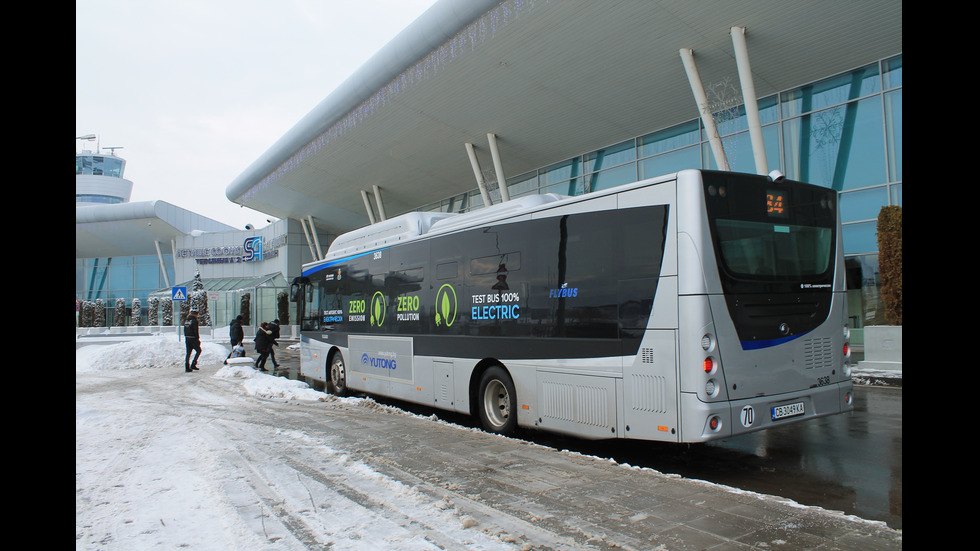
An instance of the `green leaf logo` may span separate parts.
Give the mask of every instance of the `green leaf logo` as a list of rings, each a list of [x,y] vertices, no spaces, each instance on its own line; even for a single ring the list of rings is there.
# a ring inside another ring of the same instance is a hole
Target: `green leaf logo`
[[[386,306],[384,295],[380,292],[376,292],[373,296],[371,310],[371,321],[372,325],[381,326],[384,322],[385,318]]]
[[[458,305],[457,298],[454,288],[449,284],[444,284],[437,293],[437,301],[436,324],[445,323],[446,328],[452,326],[455,320]]]

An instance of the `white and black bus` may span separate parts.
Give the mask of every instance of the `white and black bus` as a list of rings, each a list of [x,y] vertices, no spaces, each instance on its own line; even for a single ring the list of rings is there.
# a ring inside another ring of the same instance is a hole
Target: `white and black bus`
[[[305,266],[293,289],[301,320],[301,376],[325,383],[339,393],[358,391],[478,416],[487,431],[509,433],[519,425],[591,438],[627,438],[697,443],[797,421],[844,412],[853,409],[844,271],[836,192],[778,177],[711,171],[687,170],[582,196],[533,195],[466,214],[411,213],[339,236],[324,259]]]

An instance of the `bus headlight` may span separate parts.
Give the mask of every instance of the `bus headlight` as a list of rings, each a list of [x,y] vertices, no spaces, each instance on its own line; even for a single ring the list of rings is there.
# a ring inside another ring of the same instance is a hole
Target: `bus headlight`
[[[706,382],[705,387],[705,392],[708,397],[714,397],[717,395],[719,388],[716,383],[714,379],[711,379]]]

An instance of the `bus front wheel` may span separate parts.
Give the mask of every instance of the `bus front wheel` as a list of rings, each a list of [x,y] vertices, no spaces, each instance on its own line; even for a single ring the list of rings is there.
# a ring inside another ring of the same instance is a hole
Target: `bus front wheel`
[[[478,396],[479,414],[483,428],[489,432],[501,434],[508,434],[513,432],[517,426],[516,393],[513,381],[505,369],[499,366],[492,366],[484,373],[481,379]]]
[[[343,358],[341,352],[336,352],[331,356],[329,373],[330,375],[330,381],[333,386],[333,393],[341,397],[347,395],[348,391],[346,380],[346,370]]]

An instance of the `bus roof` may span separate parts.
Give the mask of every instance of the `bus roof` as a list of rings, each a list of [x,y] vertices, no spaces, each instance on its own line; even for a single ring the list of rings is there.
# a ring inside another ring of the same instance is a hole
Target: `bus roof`
[[[468,213],[412,212],[341,234],[332,243],[323,259],[304,264],[304,273],[308,267],[396,244],[413,240],[429,234],[442,234],[465,228],[493,222],[535,210],[542,206],[564,200],[586,200],[636,187],[654,184],[676,179],[678,173],[670,173],[579,196],[567,196],[555,193],[528,195]],[[680,172],[699,172],[694,169]]]

